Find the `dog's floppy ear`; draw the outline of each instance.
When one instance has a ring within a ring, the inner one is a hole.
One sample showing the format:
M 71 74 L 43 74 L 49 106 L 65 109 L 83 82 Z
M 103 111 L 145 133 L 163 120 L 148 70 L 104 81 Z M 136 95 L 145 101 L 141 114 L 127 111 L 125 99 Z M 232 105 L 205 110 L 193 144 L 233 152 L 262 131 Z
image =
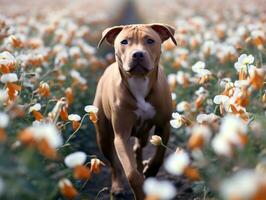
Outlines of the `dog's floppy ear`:
M 175 28 L 169 25 L 157 23 L 153 24 L 150 24 L 151 28 L 157 32 L 161 38 L 163 42 L 168 39 L 171 38 L 171 39 L 176 46 L 177 44 L 177 43 L 174 37 L 175 29 Z
M 114 43 L 114 41 L 116 37 L 120 32 L 123 28 L 125 26 L 116 26 L 108 28 L 107 28 L 103 31 L 101 40 L 100 40 L 98 44 L 98 48 L 99 48 L 103 41 L 106 40 L 108 44 L 113 45 Z

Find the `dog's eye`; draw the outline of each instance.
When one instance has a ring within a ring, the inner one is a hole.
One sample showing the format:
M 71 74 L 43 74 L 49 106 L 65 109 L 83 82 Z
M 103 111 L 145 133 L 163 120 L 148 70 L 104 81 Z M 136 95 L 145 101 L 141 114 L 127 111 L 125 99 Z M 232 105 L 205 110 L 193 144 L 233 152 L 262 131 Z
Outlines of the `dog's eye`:
M 122 40 L 121 43 L 121 44 L 125 45 L 128 44 L 128 40 L 124 39 L 126 40 Z
M 152 39 L 147 39 L 147 44 L 153 44 L 155 41 Z

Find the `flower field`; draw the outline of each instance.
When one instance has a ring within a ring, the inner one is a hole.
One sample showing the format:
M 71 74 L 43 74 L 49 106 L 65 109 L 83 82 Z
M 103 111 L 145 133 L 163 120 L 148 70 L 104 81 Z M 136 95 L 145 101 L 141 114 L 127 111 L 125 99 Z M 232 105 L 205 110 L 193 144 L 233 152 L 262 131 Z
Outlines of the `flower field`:
M 176 27 L 175 37 L 178 45 L 174 47 L 170 41 L 166 41 L 162 46 L 161 62 L 164 67 L 172 94 L 173 113 L 170 123 L 172 127 L 171 136 L 168 144 L 164 144 L 158 135 L 151 136 L 149 148 L 153 145 L 163 145 L 167 150 L 160 177 L 146 179 L 143 188 L 148 200 L 169 199 L 214 199 L 237 200 L 266 200 L 266 89 L 265 85 L 266 69 L 266 9 L 264 0 L 247 1 L 211 0 L 190 1 L 182 0 L 148 0 L 144 1 L 136 0 L 128 15 L 134 15 L 140 23 L 163 22 Z M 109 164 L 97 148 L 93 123 L 97 121 L 97 108 L 91 105 L 93 100 L 98 79 L 106 67 L 114 61 L 114 56 L 106 46 L 101 49 L 96 48 L 102 32 L 105 28 L 127 20 L 123 11 L 128 2 L 120 0 L 78 1 L 25 1 L 15 0 L 12 4 L 4 0 L 0 9 L 0 181 L 0 199 L 112 199 L 110 192 L 110 181 L 106 183 L 111 175 L 106 172 Z M 177 180 L 185 180 L 190 190 L 180 192 L 182 187 L 177 184 Z

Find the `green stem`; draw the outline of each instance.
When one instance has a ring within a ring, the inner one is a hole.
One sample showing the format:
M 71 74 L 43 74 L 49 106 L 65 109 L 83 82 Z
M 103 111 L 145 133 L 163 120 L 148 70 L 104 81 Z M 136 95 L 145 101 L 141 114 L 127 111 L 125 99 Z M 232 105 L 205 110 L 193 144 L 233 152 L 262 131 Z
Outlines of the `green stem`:
M 86 116 L 89 116 L 88 112 L 87 114 L 85 114 L 82 118 L 81 122 L 79 126 L 69 137 L 66 141 L 65 144 L 68 143 L 79 130 L 81 127 L 84 120 Z
M 99 195 L 101 195 L 99 194 L 109 189 L 107 188 L 109 187 L 105 187 L 101 189 L 97 194 L 95 198 L 95 200 L 97 200 Z
M 161 146 L 165 147 L 166 149 L 170 151 L 175 152 L 175 150 L 174 150 L 169 147 L 165 145 L 161 142 Z

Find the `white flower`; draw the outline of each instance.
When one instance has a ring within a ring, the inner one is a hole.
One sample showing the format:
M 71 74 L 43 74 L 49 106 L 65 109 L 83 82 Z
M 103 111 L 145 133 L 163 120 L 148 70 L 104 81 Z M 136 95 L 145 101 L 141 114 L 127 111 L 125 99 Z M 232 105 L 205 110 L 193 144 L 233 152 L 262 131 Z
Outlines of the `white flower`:
M 189 103 L 185 101 L 181 101 L 183 102 L 178 103 L 176 107 L 177 111 L 179 112 L 183 112 L 189 110 L 191 107 Z
M 190 76 L 189 74 L 182 71 L 178 71 L 176 75 L 176 80 L 178 84 L 182 85 L 186 83 L 188 80 L 189 82 Z
M 6 128 L 8 125 L 9 121 L 9 117 L 6 113 L 2 112 L 0 112 L 0 128 Z
M 0 65 L 6 66 L 13 65 L 17 62 L 16 61 L 13 55 L 8 52 L 9 51 L 5 51 L 1 53 L 0 54 Z
M 229 97 L 225 95 L 216 95 L 213 100 L 214 103 L 220 105 L 220 104 L 224 104 L 225 102 L 229 100 Z
M 8 99 L 8 95 L 7 90 L 3 89 L 0 89 L 0 102 L 3 102 L 7 100 Z
M 224 198 L 225 199 L 230 199 L 234 198 L 241 199 L 253 199 L 253 197 L 258 189 L 259 185 L 260 178 L 254 171 L 250 170 L 244 170 L 236 173 L 236 174 L 229 178 L 224 180 L 221 185 L 220 190 L 221 194 Z
M 69 120 L 72 121 L 80 121 L 81 119 L 81 117 L 79 115 L 75 114 L 70 114 L 68 117 Z
M 222 119 L 222 123 L 220 127 L 220 131 L 219 134 L 221 134 L 225 136 L 228 140 L 234 144 L 238 144 L 239 142 L 238 134 L 246 134 L 247 132 L 247 125 L 239 118 L 233 115 L 227 115 Z
M 85 162 L 87 157 L 85 153 L 80 151 L 78 152 L 72 153 L 65 157 L 64 161 L 66 166 L 70 168 L 74 168 L 74 167 L 83 165 Z
M 172 117 L 175 119 L 171 120 L 170 119 L 170 123 L 173 128 L 178 128 L 182 126 L 183 122 L 182 115 L 180 115 L 180 114 L 176 112 L 172 114 Z
M 0 176 L 0 197 L 3 193 L 5 188 L 5 185 L 3 180 Z
M 215 152 L 220 155 L 229 156 L 232 154 L 232 144 L 241 147 L 243 146 L 243 142 L 241 139 L 241 135 L 245 135 L 247 132 L 247 125 L 239 118 L 233 115 L 226 115 L 222 120 L 219 133 L 216 135 L 212 142 L 212 146 Z
M 70 76 L 81 83 L 82 84 L 86 84 L 87 82 L 87 80 L 81 76 L 79 72 L 75 70 L 71 70 L 70 72 Z
M 250 84 L 248 80 L 238 80 L 234 82 L 234 86 L 238 88 L 244 88 L 248 86 Z
M 252 64 L 254 61 L 254 57 L 251 55 L 249 55 L 243 54 L 239 56 L 238 60 L 234 65 L 235 69 L 239 72 L 243 70 L 246 70 L 247 66 L 248 65 Z
M 41 109 L 41 104 L 39 103 L 37 103 L 35 104 L 29 108 L 29 113 L 31 113 L 33 111 L 40 111 Z
M 200 70 L 205 69 L 206 64 L 204 62 L 200 61 L 199 61 L 192 66 L 192 71 L 198 73 L 200 72 L 198 71 L 202 71 Z
M 198 123 L 208 122 L 210 123 L 220 118 L 219 117 L 219 116 L 216 115 L 212 113 L 210 114 L 201 114 L 197 115 L 196 120 Z
M 231 83 L 231 78 L 224 78 L 220 81 L 220 85 L 222 88 L 226 88 L 224 87 L 229 83 Z
M 191 130 L 191 133 L 194 135 L 198 135 L 202 136 L 203 139 L 205 143 L 209 142 L 210 139 L 212 135 L 211 131 L 208 126 L 204 125 L 194 125 Z
M 3 74 L 1 77 L 1 82 L 4 83 L 13 82 L 17 82 L 18 81 L 18 77 L 17 74 L 13 73 L 9 73 L 7 74 Z
M 86 105 L 88 106 L 85 106 L 84 110 L 88 113 L 97 113 L 99 109 L 95 106 L 91 105 Z
M 159 181 L 154 178 L 149 178 L 144 181 L 143 189 L 144 191 L 147 196 L 152 196 L 157 198 L 161 200 L 168 200 L 174 198 L 176 194 L 176 190 L 174 186 L 168 181 Z
M 195 94 L 199 96 L 202 96 L 206 98 L 209 94 L 209 93 L 204 87 L 200 87 L 196 92 L 195 90 Z
M 265 39 L 265 33 L 261 30 L 252 30 L 251 33 L 251 37 L 254 38 L 252 39 L 261 38 Z
M 81 55 L 81 52 L 79 47 L 78 46 L 74 46 L 70 48 L 69 51 L 70 56 L 73 57 Z
M 174 85 L 176 82 L 176 75 L 174 74 L 169 74 L 167 77 L 168 84 L 170 85 Z
M 174 94 L 172 91 L 171 96 L 171 98 L 173 101 L 176 100 L 177 96 L 175 92 Z
M 222 120 L 221 128 L 220 128 L 222 133 L 225 132 L 223 133 L 231 134 L 233 132 L 241 131 L 239 132 L 244 133 L 248 132 L 247 131 L 247 125 L 239 118 L 233 115 L 226 115 Z M 227 131 L 231 132 L 231 133 L 227 133 Z
M 202 50 L 205 54 L 206 53 L 214 54 L 216 50 L 215 48 L 215 44 L 214 41 L 210 40 L 208 40 L 204 42 L 202 46 Z
M 214 151 L 216 154 L 225 156 L 230 157 L 232 153 L 232 150 L 230 145 L 226 138 L 226 137 L 222 136 L 224 135 L 217 134 L 212 141 L 212 147 L 214 150 Z
M 33 135 L 34 138 L 38 141 L 45 139 L 48 143 L 51 146 L 49 147 L 57 148 L 62 145 L 63 141 L 62 137 L 59 133 L 55 125 L 51 123 L 35 123 L 31 128 L 30 126 L 30 131 L 32 131 Z
M 179 175 L 183 174 L 183 173 L 185 169 L 189 164 L 190 162 L 189 154 L 182 150 L 182 151 L 177 152 L 170 155 L 166 160 L 164 164 L 164 167 L 166 170 L 168 172 L 175 175 Z
M 212 74 L 209 70 L 205 69 L 199 69 L 197 72 L 197 76 L 200 77 L 207 76 Z

